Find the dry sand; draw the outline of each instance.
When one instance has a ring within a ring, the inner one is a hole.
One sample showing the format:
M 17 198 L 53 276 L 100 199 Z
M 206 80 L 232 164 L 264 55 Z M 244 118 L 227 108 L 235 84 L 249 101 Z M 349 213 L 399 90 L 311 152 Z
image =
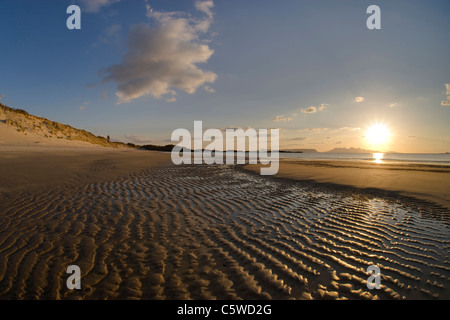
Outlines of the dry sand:
M 432 201 L 450 209 L 450 166 L 438 165 L 414 164 L 403 164 L 381 163 L 358 161 L 330 161 L 324 160 L 310 161 L 302 160 L 298 161 L 286 160 L 280 160 L 280 168 L 277 177 L 293 179 L 296 180 L 311 181 L 341 185 L 351 186 L 363 189 L 374 189 L 393 191 L 406 195 Z M 250 165 L 245 168 L 259 173 L 259 165 Z
M 90 182 L 111 181 L 119 175 L 170 162 L 170 154 L 157 152 L 128 149 L 119 149 L 91 146 L 86 148 L 74 143 L 70 148 L 66 144 L 60 147 L 36 147 L 32 146 L 0 147 L 0 175 L 1 179 L 0 192 L 17 194 L 22 191 L 28 191 L 47 188 L 51 186 L 76 185 Z
M 450 223 L 447 209 L 416 199 L 343 187 L 264 177 L 243 170 L 237 166 L 174 166 L 169 163 L 169 155 L 153 152 L 60 149 L 34 152 L 12 151 L 0 152 L 2 188 L 7 190 L 0 198 L 0 299 L 298 299 L 378 299 L 450 298 Z M 381 268 L 381 290 L 367 290 L 365 269 L 373 263 Z M 67 266 L 77 264 L 82 270 L 81 290 L 70 290 L 66 288 Z

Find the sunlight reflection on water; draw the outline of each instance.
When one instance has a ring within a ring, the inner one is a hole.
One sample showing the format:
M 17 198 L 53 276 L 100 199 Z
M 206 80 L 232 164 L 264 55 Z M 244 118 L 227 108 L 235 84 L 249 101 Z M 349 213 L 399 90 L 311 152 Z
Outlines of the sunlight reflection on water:
M 384 155 L 384 153 L 373 153 L 373 158 L 375 163 L 383 163 L 383 160 L 382 162 Z

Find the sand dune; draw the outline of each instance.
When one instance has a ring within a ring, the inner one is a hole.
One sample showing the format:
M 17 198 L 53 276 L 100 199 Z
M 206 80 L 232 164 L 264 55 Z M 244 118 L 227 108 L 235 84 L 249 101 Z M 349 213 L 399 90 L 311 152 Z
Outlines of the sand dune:
M 0 204 L 0 298 L 5 299 L 405 299 L 450 299 L 450 223 L 448 210 L 412 198 L 364 193 L 355 194 L 354 190 L 301 182 L 293 182 L 258 176 L 235 167 L 219 166 L 169 166 L 131 172 L 98 182 L 80 183 L 28 193 L 24 191 L 2 197 Z M 82 271 L 82 290 L 68 290 L 65 285 L 67 265 L 79 265 Z M 379 265 L 382 275 L 381 290 L 367 290 L 365 269 L 372 264 Z
M 49 120 L 45 118 L 32 115 L 24 110 L 10 108 L 0 103 L 0 147 L 3 148 L 13 149 L 19 147 L 26 147 L 30 148 L 37 147 L 92 148 L 108 147 L 121 148 L 126 148 L 126 144 L 115 142 L 108 142 L 106 137 L 99 137 L 87 131 L 75 128 L 65 124 Z

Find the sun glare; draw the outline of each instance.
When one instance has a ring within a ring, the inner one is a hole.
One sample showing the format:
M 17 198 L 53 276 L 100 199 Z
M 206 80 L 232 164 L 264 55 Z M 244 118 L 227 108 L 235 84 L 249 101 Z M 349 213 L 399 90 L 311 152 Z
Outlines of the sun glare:
M 376 163 L 383 163 L 383 160 L 382 162 L 384 155 L 383 153 L 373 153 L 373 159 L 375 160 L 372 160 Z
M 366 138 L 369 144 L 373 147 L 382 147 L 386 145 L 389 141 L 390 139 L 390 130 L 385 124 L 376 122 L 370 125 L 367 130 L 366 134 Z

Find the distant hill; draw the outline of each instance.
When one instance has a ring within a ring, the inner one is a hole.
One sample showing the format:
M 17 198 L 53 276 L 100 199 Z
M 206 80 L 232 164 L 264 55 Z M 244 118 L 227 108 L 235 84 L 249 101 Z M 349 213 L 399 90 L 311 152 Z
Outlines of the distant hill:
M 280 150 L 280 152 L 293 153 L 299 153 L 297 152 L 304 153 L 317 153 L 318 151 L 314 149 L 282 149 L 284 150 Z
M 32 145 L 55 146 L 73 146 L 77 145 L 84 146 L 94 145 L 107 147 L 122 148 L 129 148 L 126 144 L 119 142 L 108 142 L 107 138 L 98 136 L 84 130 L 74 128 L 68 125 L 52 121 L 45 118 L 32 115 L 24 110 L 11 108 L 0 103 L 0 145 Z
M 359 148 L 355 148 L 351 147 L 352 148 L 335 148 L 325 152 L 328 153 L 378 153 L 379 151 L 368 150 Z

